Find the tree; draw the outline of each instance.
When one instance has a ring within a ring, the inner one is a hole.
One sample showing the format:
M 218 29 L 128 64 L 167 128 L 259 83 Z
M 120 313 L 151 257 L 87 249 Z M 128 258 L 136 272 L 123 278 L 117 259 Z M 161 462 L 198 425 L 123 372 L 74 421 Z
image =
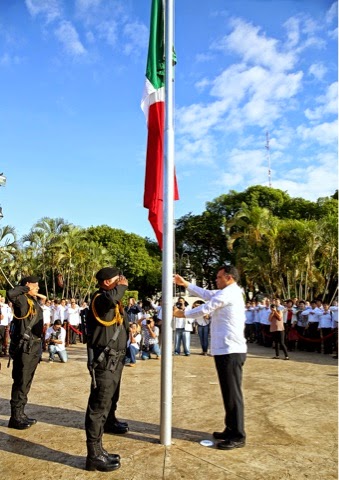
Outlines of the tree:
M 176 243 L 176 252 L 180 256 L 185 253 L 189 256 L 191 268 L 198 282 L 205 285 L 209 288 L 212 288 L 215 276 L 216 269 L 226 261 L 230 260 L 230 255 L 227 251 L 225 230 L 218 214 L 207 211 L 200 215 L 193 215 L 190 213 L 182 217 L 176 221 L 175 235 Z
M 135 234 L 126 233 L 122 230 L 112 228 L 106 225 L 95 227 L 91 227 L 86 230 L 87 238 L 106 249 L 109 255 L 109 263 L 114 265 L 121 270 L 129 281 L 129 288 L 133 290 L 143 289 L 143 293 L 148 296 L 152 295 L 155 290 L 161 290 L 161 261 L 158 253 L 155 253 L 150 242 Z
M 6 289 L 11 283 L 8 277 L 12 276 L 11 275 L 11 271 L 9 269 L 10 264 L 14 259 L 18 249 L 16 234 L 14 227 L 9 226 L 5 226 L 0 229 L 0 262 L 1 284 L 2 288 Z M 7 275 L 4 269 L 5 267 L 5 263 L 7 267 Z

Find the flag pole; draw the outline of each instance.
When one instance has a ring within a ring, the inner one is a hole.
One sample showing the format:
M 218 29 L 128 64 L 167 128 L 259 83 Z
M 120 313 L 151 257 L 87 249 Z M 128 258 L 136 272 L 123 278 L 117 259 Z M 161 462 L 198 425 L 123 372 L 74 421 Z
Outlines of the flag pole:
M 173 98 L 173 76 L 174 70 L 173 66 L 174 24 L 174 0 L 164 0 L 165 4 L 165 138 L 164 161 L 164 177 L 163 226 L 162 285 L 162 306 L 163 310 L 162 337 L 161 385 L 160 428 L 160 443 L 166 446 L 171 445 L 172 431 L 172 368 L 173 364 L 172 349 L 173 283 L 174 211 L 174 145 Z

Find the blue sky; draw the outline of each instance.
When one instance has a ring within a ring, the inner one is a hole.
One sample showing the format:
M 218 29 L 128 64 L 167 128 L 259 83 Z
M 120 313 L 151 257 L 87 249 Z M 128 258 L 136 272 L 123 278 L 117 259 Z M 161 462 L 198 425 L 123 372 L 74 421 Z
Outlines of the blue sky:
M 146 126 L 140 106 L 147 54 L 150 0 L 0 0 L 0 170 L 7 176 L 7 185 L 0 189 L 0 201 L 4 215 L 2 225 L 13 225 L 20 236 L 29 232 L 34 223 L 44 216 L 59 217 L 82 227 L 105 224 L 154 239 L 143 202 Z M 204 211 L 206 202 L 232 189 L 240 192 L 252 184 L 268 185 L 268 160 L 265 134 L 269 131 L 272 186 L 311 200 L 333 194 L 337 186 L 337 43 L 337 3 L 330 0 L 195 0 L 176 0 L 175 43 L 178 60 L 175 75 L 175 124 L 176 164 L 180 198 L 175 204 L 175 217 Z

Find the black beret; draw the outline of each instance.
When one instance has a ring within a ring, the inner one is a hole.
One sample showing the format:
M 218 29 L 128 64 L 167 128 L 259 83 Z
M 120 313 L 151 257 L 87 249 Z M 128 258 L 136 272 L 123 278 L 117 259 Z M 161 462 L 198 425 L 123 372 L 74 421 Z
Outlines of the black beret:
M 110 279 L 115 277 L 119 275 L 120 272 L 119 271 L 116 267 L 105 267 L 103 268 L 97 272 L 96 277 L 96 278 L 98 281 L 102 281 Z
M 31 275 L 33 276 L 28 276 L 23 278 L 20 283 L 21 286 L 25 286 L 28 283 L 37 283 L 39 282 L 39 278 L 37 276 Z

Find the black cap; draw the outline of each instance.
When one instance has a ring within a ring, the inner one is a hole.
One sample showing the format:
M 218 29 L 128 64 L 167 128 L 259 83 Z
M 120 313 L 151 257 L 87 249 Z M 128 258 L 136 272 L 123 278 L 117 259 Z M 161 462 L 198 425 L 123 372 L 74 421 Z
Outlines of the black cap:
M 99 282 L 113 278 L 119 275 L 120 274 L 119 269 L 118 269 L 115 267 L 105 267 L 103 268 L 97 272 L 96 277 L 96 278 Z
M 28 283 L 37 283 L 39 282 L 39 278 L 37 276 L 31 275 L 33 276 L 28 276 L 23 278 L 20 283 L 21 286 L 25 286 Z

